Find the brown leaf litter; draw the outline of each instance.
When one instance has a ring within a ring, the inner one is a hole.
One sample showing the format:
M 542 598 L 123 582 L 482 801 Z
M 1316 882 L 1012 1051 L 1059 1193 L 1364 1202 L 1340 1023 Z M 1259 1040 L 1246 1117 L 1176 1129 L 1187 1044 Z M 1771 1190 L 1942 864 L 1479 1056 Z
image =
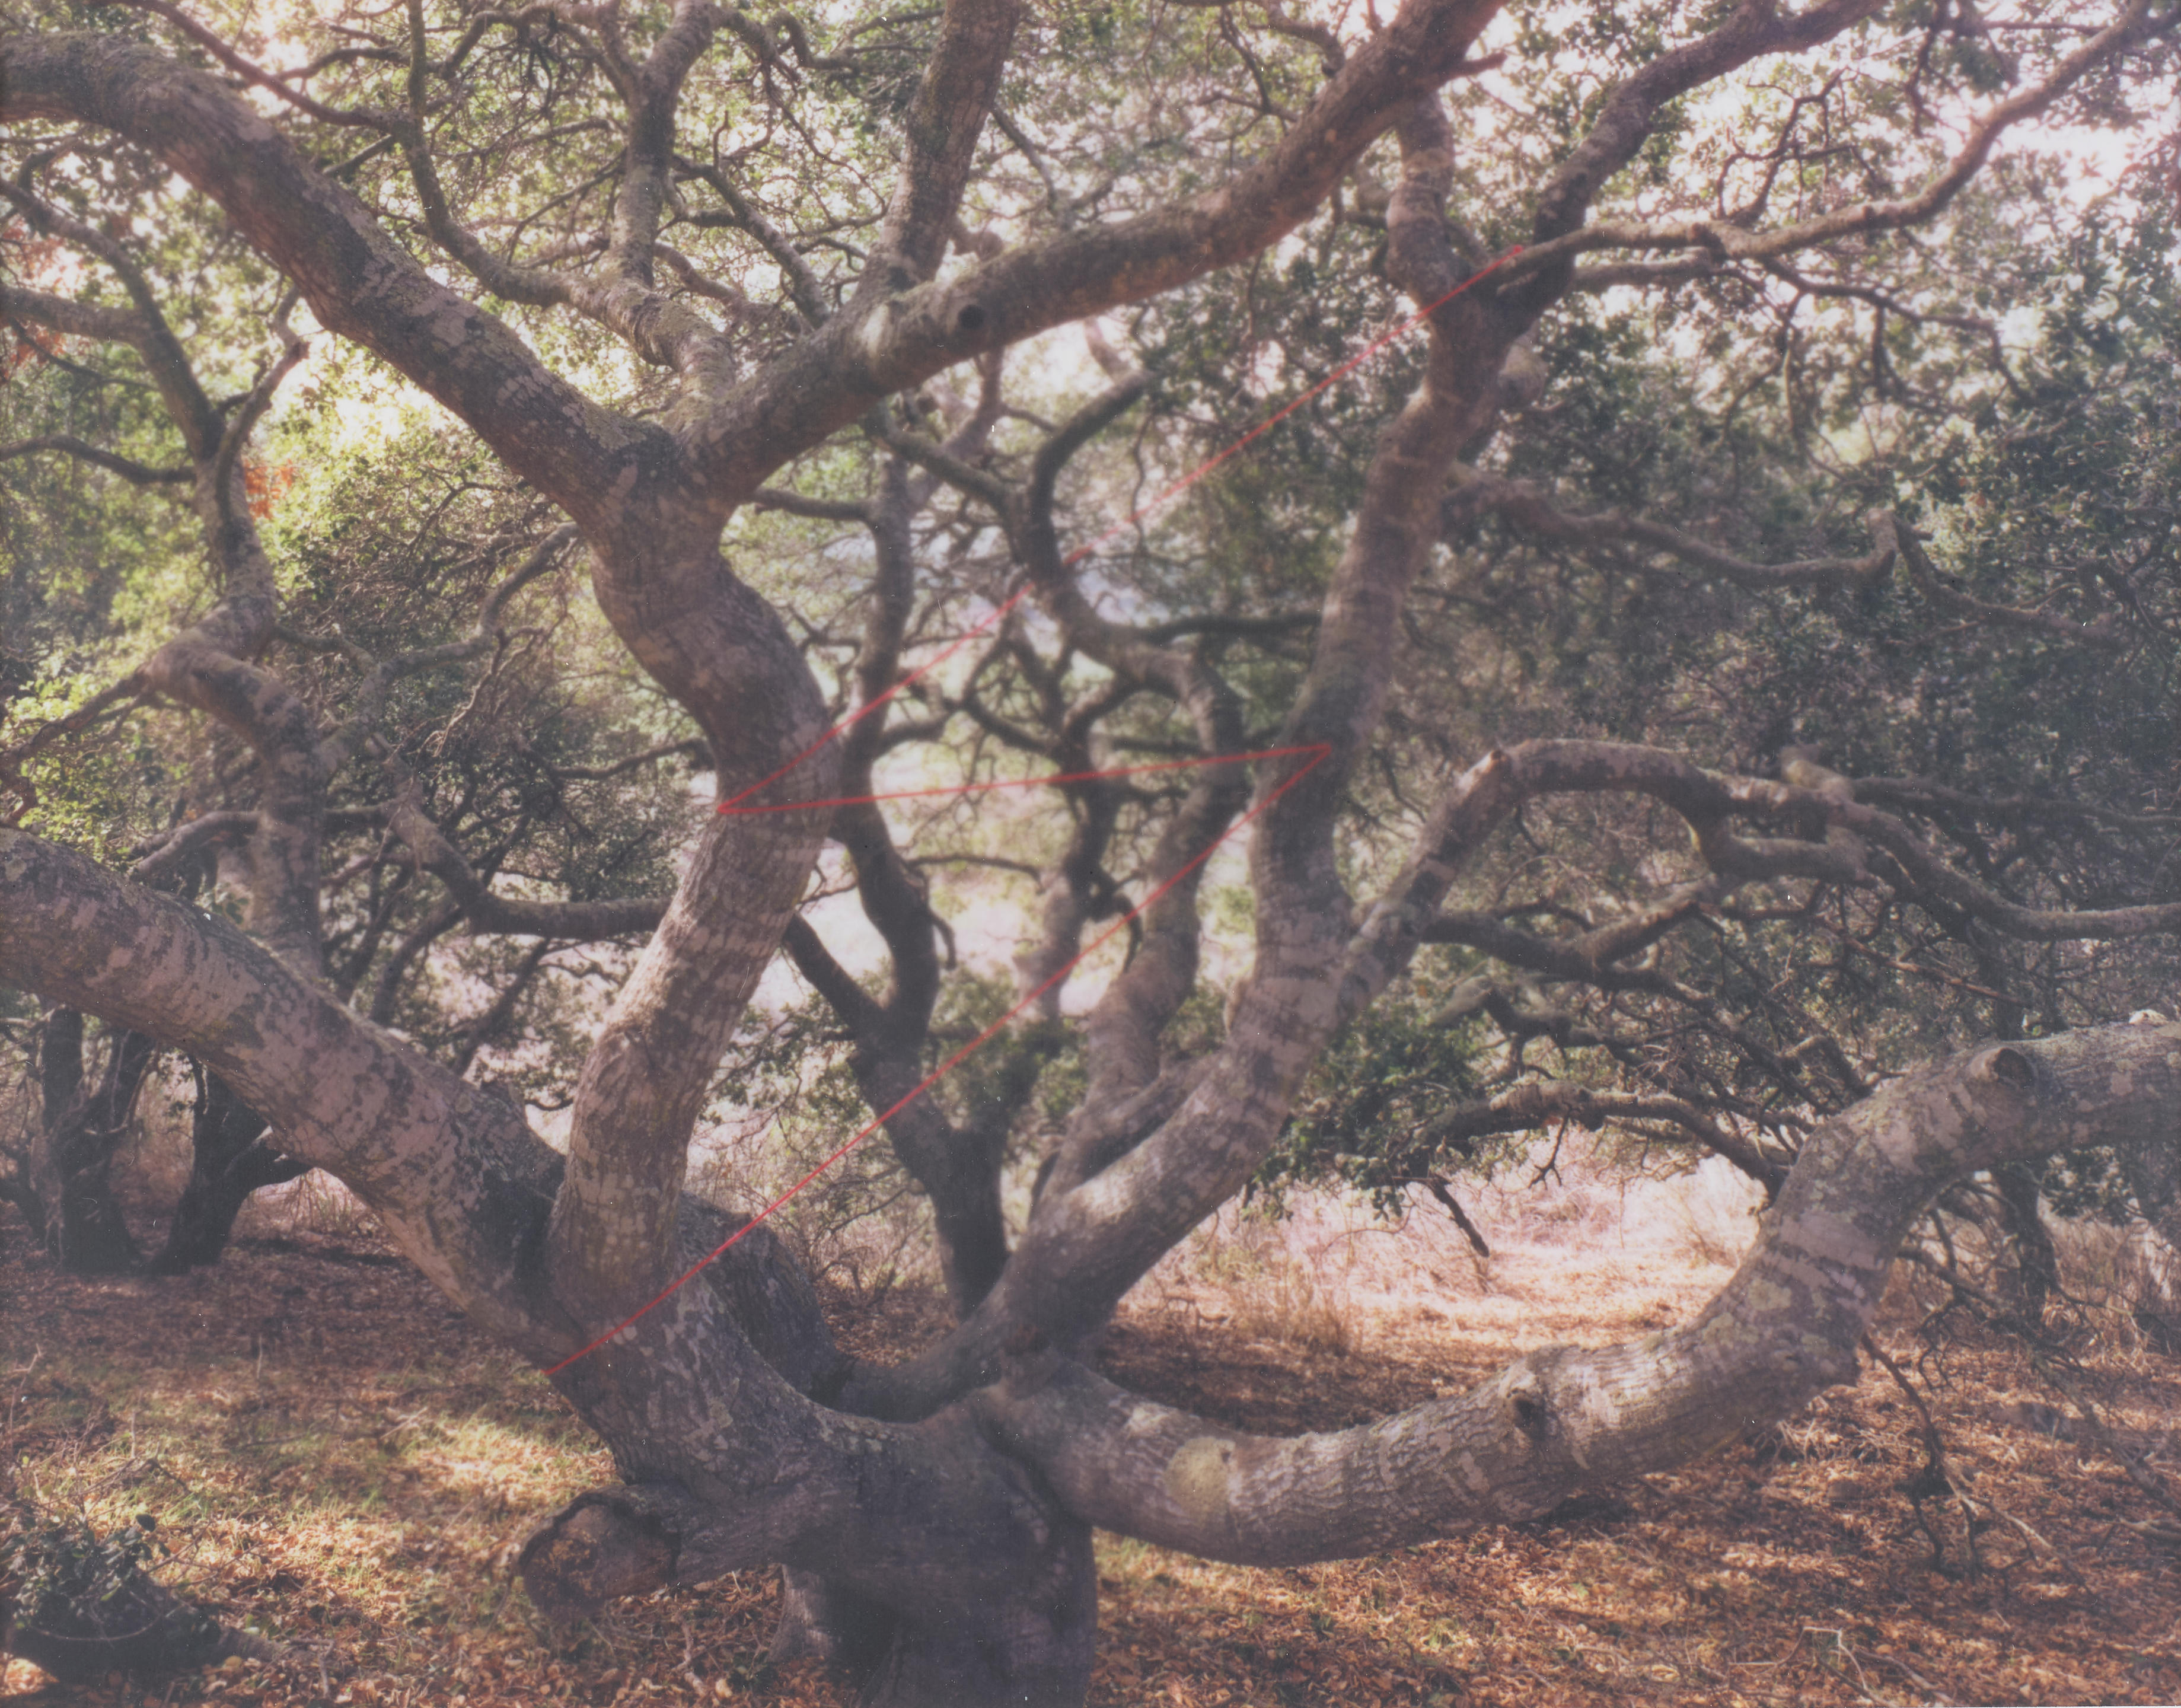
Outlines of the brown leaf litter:
M 2097 1441 L 2018 1343 L 1954 1315 L 1927 1340 L 1913 1335 L 1919 1296 L 1903 1284 L 1880 1342 L 1919 1385 L 1939 1423 L 1954 1490 L 1931 1487 L 1919 1415 L 1883 1368 L 1723 1454 L 1527 1523 L 1367 1559 L 1275 1571 L 1215 1566 L 1123 1539 L 1100 1539 L 1102 1638 L 1092 1701 L 1114 1708 L 1148 1705 L 1493 1705 L 2175 1702 L 2181 1694 L 2181 1533 L 2152 1491 L 2181 1488 L 2172 1434 L 2181 1366 L 2127 1335 L 2078 1324 L 2069 1381 L 2108 1438 Z M 365 1241 L 256 1241 L 182 1280 L 65 1278 L 11 1231 L 0 1264 L 4 1460 L 24 1493 L 102 1529 L 150 1514 L 172 1585 L 290 1649 L 287 1669 L 240 1661 L 176 1684 L 68 1694 L 19 1661 L 0 1681 L 7 1706 L 219 1703 L 224 1708 L 468 1708 L 724 1701 L 842 1708 L 850 1694 L 816 1669 L 764 1663 L 776 1584 L 762 1572 L 627 1604 L 570 1631 L 547 1626 L 509 1576 L 519 1540 L 569 1495 L 612 1475 L 607 1459 L 540 1377 L 480 1338 L 402 1261 Z M 1649 1276 L 1617 1296 L 1595 1287 L 1546 1322 L 1424 1307 L 1379 1324 L 1343 1357 L 1269 1332 L 1249 1339 L 1171 1296 L 1129 1311 L 1108 1337 L 1105 1363 L 1117 1380 L 1237 1426 L 1267 1431 L 1339 1428 L 1460 1387 L 1538 1335 L 1606 1341 L 1682 1307 Z M 937 1324 L 931 1300 L 903 1291 L 831 1301 L 844 1340 L 897 1347 Z

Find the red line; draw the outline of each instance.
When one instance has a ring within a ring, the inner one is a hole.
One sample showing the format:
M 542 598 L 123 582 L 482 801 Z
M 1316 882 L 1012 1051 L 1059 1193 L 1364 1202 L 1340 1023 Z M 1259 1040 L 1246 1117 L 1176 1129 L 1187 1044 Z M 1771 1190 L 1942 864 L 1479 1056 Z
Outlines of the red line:
M 718 810 L 724 815 L 740 815 L 828 809 L 897 800 L 979 793 L 1000 790 L 1064 784 L 1322 752 L 1324 744 L 1319 743 L 1236 754 L 1153 762 L 1104 770 L 886 792 L 846 798 L 744 806 L 724 804 Z
M 1259 753 L 1152 763 L 1113 770 L 852 798 L 744 808 L 738 804 L 792 770 L 1005 616 L 1030 590 L 1025 586 L 941 652 L 828 731 L 819 741 L 771 774 L 721 804 L 720 812 L 754 813 L 836 807 L 886 800 L 1076 782 L 1209 765 L 1309 755 L 1309 760 L 1046 980 L 765 1207 L 737 1231 L 629 1317 L 544 1373 L 556 1374 L 616 1337 L 666 1300 L 978 1048 L 1005 1029 L 1015 1017 L 1163 897 L 1241 829 L 1266 811 L 1331 753 L 1328 743 L 1267 750 Z M 1063 567 L 1079 563 L 1104 543 L 1201 479 L 1311 399 L 1521 252 L 1519 245 L 1432 303 L 1399 323 L 1350 359 L 1230 445 L 1065 557 Z
M 1191 859 L 1055 973 L 948 1059 L 895 1103 L 878 1115 L 710 1252 L 692 1266 L 644 1305 L 612 1328 L 544 1372 L 550 1377 L 607 1343 L 665 1301 L 899 1111 L 915 1100 L 958 1064 L 1006 1028 L 1013 1019 L 1211 857 L 1229 838 L 1271 807 L 1330 753 L 1330 744 L 1319 743 L 1310 747 L 1280 750 L 1288 754 L 1309 752 L 1311 759 L 1226 830 L 1215 842 Z
M 817 741 L 770 774 L 745 788 L 720 806 L 722 814 L 737 808 L 739 803 L 787 774 L 860 720 L 889 703 L 892 698 L 1004 617 L 1031 590 L 1026 584 L 936 656 L 903 677 L 900 681 L 829 729 Z
M 1073 567 L 1108 541 L 1206 477 L 1274 426 L 1442 307 L 1523 252 L 1521 246 L 1516 246 L 1460 284 L 1393 326 L 1350 359 L 1235 441 L 1062 559 L 1062 567 Z M 831 727 L 816 742 L 770 774 L 745 788 L 721 805 L 723 813 L 787 774 L 853 725 L 890 702 L 892 698 L 1006 616 L 1031 590 L 1025 585 L 935 657 L 903 677 L 898 683 Z
M 1521 246 L 1516 246 L 1440 297 L 1394 325 L 1349 360 L 1227 447 L 1161 492 L 1139 509 L 1118 521 L 1063 559 L 1063 567 L 1072 567 L 1101 545 L 1200 480 L 1286 417 L 1444 306 L 1523 252 Z

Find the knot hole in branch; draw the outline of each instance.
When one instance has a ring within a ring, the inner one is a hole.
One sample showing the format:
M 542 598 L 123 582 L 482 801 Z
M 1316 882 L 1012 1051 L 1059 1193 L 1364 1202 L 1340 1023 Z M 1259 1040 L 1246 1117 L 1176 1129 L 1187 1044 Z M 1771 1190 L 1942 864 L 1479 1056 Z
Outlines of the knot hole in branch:
M 1549 1406 L 1543 1396 L 1535 1391 L 1522 1391 L 1511 1396 L 1509 1403 L 1510 1412 L 1516 1427 L 1532 1445 L 1542 1445 L 1550 1433 L 1551 1418 Z
M 1989 1052 L 1978 1064 L 1980 1074 L 2019 1092 L 2026 1092 L 2034 1089 L 2037 1082 L 2037 1070 L 2034 1060 L 2025 1053 L 2010 1047 L 2002 1046 Z
M 613 1491 L 584 1495 L 532 1535 L 521 1551 L 516 1569 L 533 1604 L 555 1624 L 567 1624 L 594 1614 L 610 1600 L 663 1587 L 672 1581 L 678 1543 L 659 1517 Z

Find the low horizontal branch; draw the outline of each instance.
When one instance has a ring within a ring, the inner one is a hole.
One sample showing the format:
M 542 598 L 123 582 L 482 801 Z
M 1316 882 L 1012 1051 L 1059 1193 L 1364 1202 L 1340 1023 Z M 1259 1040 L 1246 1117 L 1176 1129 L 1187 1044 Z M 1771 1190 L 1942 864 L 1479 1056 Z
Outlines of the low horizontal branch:
M 1529 1130 L 1564 1119 L 1593 1131 L 1610 1120 L 1643 1120 L 1665 1123 L 1680 1129 L 1774 1194 L 1786 1180 L 1786 1166 L 1746 1138 L 1726 1129 L 1696 1105 L 1681 1098 L 1654 1093 L 1613 1092 L 1576 1084 L 1531 1081 L 1517 1086 L 1490 1099 L 1457 1106 L 1433 1119 L 1422 1135 L 1427 1142 L 1460 1147 L 1468 1140 L 1492 1135 Z
M 1797 876 L 1853 886 L 1874 882 L 1859 841 L 1884 852 L 1898 867 L 1887 881 L 1912 899 L 1935 900 L 1981 920 L 2003 934 L 2034 942 L 2123 938 L 2181 931 L 2181 904 L 2167 903 L 2095 909 L 2043 909 L 2018 903 L 1952 867 L 1900 819 L 1855 799 L 1852 779 L 1837 778 L 1820 788 L 1707 771 L 1664 749 L 1607 742 L 1537 740 L 1494 752 L 1502 773 L 1493 813 L 1461 822 L 1458 847 L 1438 840 L 1418 856 L 1445 867 L 1527 801 L 1557 794 L 1632 794 L 1655 799 L 1689 823 L 1704 858 L 1721 876 L 1737 881 Z M 1527 938 L 1495 920 L 1449 914 L 1443 927 L 1429 916 L 1414 922 L 1420 937 L 1436 931 L 1488 948 L 1493 937 Z M 1775 837 L 1736 837 L 1725 829 L 1733 820 L 1778 819 L 1825 826 L 1826 840 Z M 1609 977 L 1641 979 L 1641 974 L 1589 971 L 1587 954 L 1561 951 L 1566 976 L 1600 982 Z M 1832 776 L 1800 759 L 1788 763 L 1791 774 L 1815 778 Z
M 0 461 L 47 452 L 59 452 L 105 469 L 140 487 L 188 484 L 195 478 L 195 471 L 190 466 L 152 467 L 103 449 L 69 434 L 47 434 L 0 446 Z
M 420 865 L 444 884 L 473 930 L 489 933 L 547 937 L 569 942 L 586 942 L 647 933 L 656 929 L 668 906 L 665 898 L 630 898 L 588 902 L 545 902 L 498 895 L 470 866 L 467 860 L 424 812 L 412 784 L 389 810 L 388 825 L 411 850 Z
M 2171 1147 L 2181 1085 L 2181 1025 L 2120 1026 L 1971 1051 L 1905 1075 L 1828 1122 L 1807 1143 L 1765 1227 L 1732 1279 L 1692 1322 L 1670 1331 L 1596 1351 L 1557 1346 L 1527 1354 L 1471 1391 L 1353 1429 L 1284 1439 L 1245 1434 L 1126 1392 L 1082 1365 L 1048 1351 L 1024 1354 L 970 1402 L 997 1439 L 1031 1462 L 1074 1514 L 1101 1528 L 1213 1559 L 1264 1566 L 1352 1556 L 1539 1516 L 1568 1496 L 1683 1463 L 1856 1376 L 1858 1343 L 1877 1307 L 1902 1241 L 1937 1192 L 1971 1172 L 2079 1147 Z

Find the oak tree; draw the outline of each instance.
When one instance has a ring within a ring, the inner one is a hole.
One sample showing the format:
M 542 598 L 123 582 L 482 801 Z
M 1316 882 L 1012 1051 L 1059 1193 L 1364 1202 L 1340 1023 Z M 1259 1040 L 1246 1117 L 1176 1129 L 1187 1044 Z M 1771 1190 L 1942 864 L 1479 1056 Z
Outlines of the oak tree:
M 196 1064 L 208 1237 L 261 1175 L 323 1168 L 475 1322 L 534 1361 L 615 1454 L 621 1481 L 577 1500 L 528 1545 L 525 1583 L 549 1614 L 766 1564 L 787 1573 L 778 1653 L 834 1655 L 882 1703 L 1080 1701 L 1094 1651 L 1094 1527 L 1244 1563 L 1351 1556 L 1543 1512 L 1571 1493 L 1679 1462 L 1847 1379 L 1900 1243 L 1940 1194 L 2102 1148 L 2152 1208 L 2171 1204 L 2181 1027 L 2119 1021 L 2171 975 L 2174 592 L 2169 236 L 2148 209 L 2177 14 L 2152 7 L 1885 8 L 1875 0 L 1525 11 L 1454 0 L 1300 16 L 1270 0 L 1035 11 L 1009 0 L 762 18 L 705 0 L 251 10 L 182 0 L 0 8 L 12 379 L 9 727 L 0 843 L 0 980 L 41 1000 L 41 1061 L 64 1064 L 97 1016 L 119 1076 L 157 1047 Z M 1775 1197 L 1742 1269 L 1696 1321 L 1631 1346 L 1532 1352 L 1471 1392 L 1332 1435 L 1255 1438 L 1130 1394 L 1097 1371 L 1098 1335 L 1151 1266 L 1276 1161 L 1458 1203 L 1446 1175 L 1484 1139 L 1571 1120 L 1726 1156 Z M 784 954 L 824 1006 L 857 1093 L 923 1198 L 954 1326 L 892 1364 L 842 1355 L 789 1246 L 683 1188 L 692 1147 L 767 968 Z M 149 538 L 160 492 L 186 501 L 195 557 L 157 600 L 172 622 L 70 705 L 36 699 L 66 624 L 58 583 Z M 479 1084 L 485 1043 L 555 979 L 612 986 L 594 1036 L 555 1020 L 566 1075 Z M 980 998 L 955 966 L 945 889 L 971 881 L 1034 896 L 1008 997 Z M 1423 324 L 1169 511 L 1143 501 L 1345 357 L 1403 303 Z M 133 840 L 63 810 L 116 732 L 152 718 L 188 749 L 112 783 Z M 1240 827 L 1250 959 L 1206 1003 L 1207 854 Z M 2144 143 L 2095 218 L 2070 211 L 2035 136 Z M 1045 811 L 898 814 L 874 793 L 1049 776 Z M 851 888 L 885 955 L 873 981 L 806 914 L 814 881 Z M 378 373 L 431 398 L 439 425 L 344 440 Z M 274 539 L 284 492 L 378 456 L 351 497 Z M 1115 922 L 1129 953 L 1079 1010 L 1064 1000 L 1076 958 Z M 1041 1145 L 1029 1211 L 1011 1225 L 1002 1186 L 1024 1141 Z M 602 656 L 643 679 L 602 708 L 581 685 Z M 1319 1067 L 1332 1049 L 1389 1069 L 1373 1096 Z M 958 1075 L 912 1096 L 966 1031 L 994 1033 Z M 579 557 L 610 644 L 555 589 Z M 332 345 L 350 376 L 276 409 Z M 286 432 L 335 466 L 296 469 L 262 448 Z M 678 766 L 737 809 L 691 811 Z M 426 988 L 460 937 L 470 982 Z

